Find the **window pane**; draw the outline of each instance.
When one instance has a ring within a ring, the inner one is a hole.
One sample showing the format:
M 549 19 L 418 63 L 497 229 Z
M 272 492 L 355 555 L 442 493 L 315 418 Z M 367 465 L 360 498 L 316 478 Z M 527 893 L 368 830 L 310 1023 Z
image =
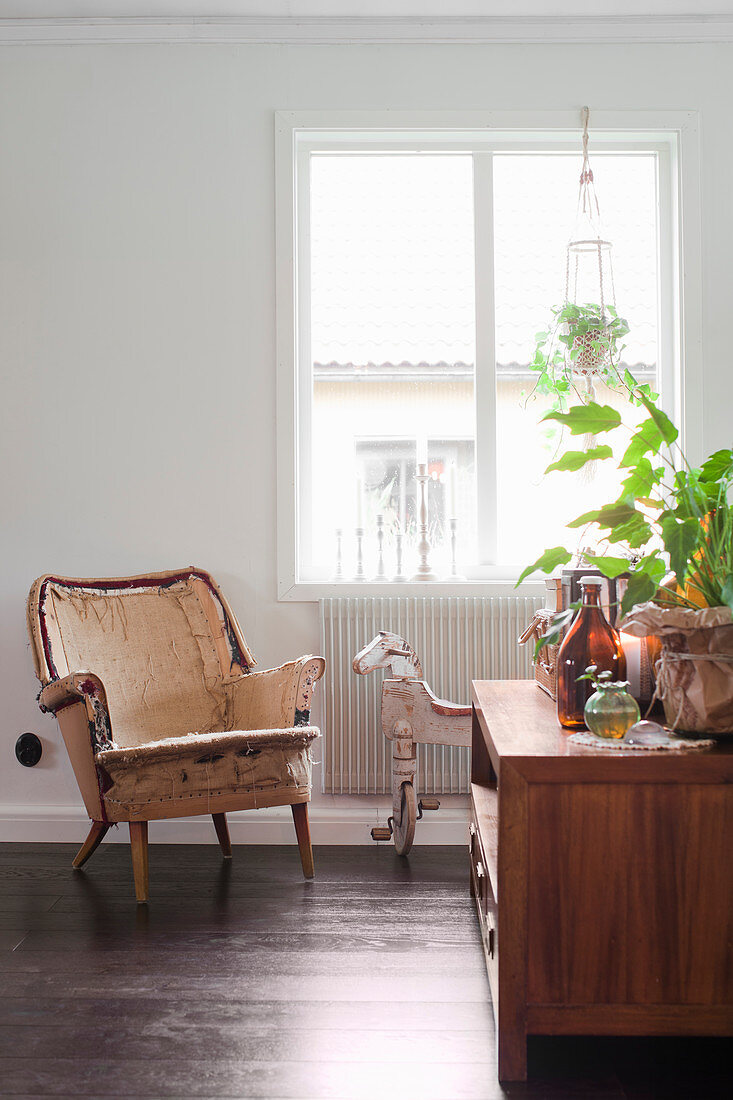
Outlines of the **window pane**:
M 474 252 L 472 158 L 465 154 L 415 154 L 343 153 L 311 156 L 311 345 L 313 376 L 311 538 L 314 571 L 331 573 L 335 565 L 335 529 L 343 529 L 345 569 L 352 570 L 358 490 L 361 486 L 366 574 L 376 572 L 376 516 L 384 516 L 387 575 L 395 571 L 394 542 L 398 530 L 404 535 L 405 571 L 411 575 L 416 565 L 416 461 L 428 462 L 431 479 L 428 490 L 430 530 L 435 547 L 433 565 L 448 570 L 448 511 L 454 507 L 465 556 L 475 558 L 474 391 Z
M 495 297 L 496 302 L 498 538 L 499 560 L 512 563 L 529 563 L 544 548 L 578 537 L 564 530 L 565 522 L 611 498 L 619 491 L 611 462 L 599 463 L 590 478 L 588 472 L 543 474 L 555 457 L 560 437 L 537 425 L 551 402 L 530 396 L 535 376 L 528 366 L 534 356 L 534 334 L 547 329 L 551 319 L 550 307 L 564 303 L 566 245 L 575 221 L 580 157 L 566 154 L 515 154 L 494 156 Z M 657 385 L 658 287 L 656 155 L 599 153 L 592 159 L 605 239 L 611 240 L 614 286 L 604 288 L 609 301 L 615 292 L 616 308 L 630 324 L 623 360 L 639 380 Z M 597 399 L 623 409 L 626 422 L 632 413 L 617 394 L 597 385 Z

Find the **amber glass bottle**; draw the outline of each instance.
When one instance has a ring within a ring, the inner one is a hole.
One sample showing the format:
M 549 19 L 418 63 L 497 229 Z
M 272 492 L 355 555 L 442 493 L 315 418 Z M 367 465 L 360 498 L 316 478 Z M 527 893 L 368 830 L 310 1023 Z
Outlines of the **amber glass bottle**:
M 576 730 L 585 728 L 584 713 L 585 703 L 594 690 L 590 680 L 577 681 L 589 665 L 595 665 L 598 672 L 611 671 L 613 681 L 624 680 L 626 672 L 626 663 L 618 632 L 608 623 L 600 606 L 601 578 L 587 576 L 581 579 L 582 605 L 559 650 L 557 661 L 557 708 L 559 722 L 563 727 Z

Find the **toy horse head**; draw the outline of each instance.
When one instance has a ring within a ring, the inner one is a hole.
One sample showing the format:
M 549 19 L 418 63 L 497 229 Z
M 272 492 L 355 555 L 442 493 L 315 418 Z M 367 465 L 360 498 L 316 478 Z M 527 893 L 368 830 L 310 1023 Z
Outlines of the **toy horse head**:
M 389 668 L 393 679 L 423 679 L 423 674 L 421 664 L 414 650 L 402 637 L 387 631 L 380 631 L 378 635 L 354 657 L 352 664 L 353 670 L 356 674 L 364 675 L 378 668 Z

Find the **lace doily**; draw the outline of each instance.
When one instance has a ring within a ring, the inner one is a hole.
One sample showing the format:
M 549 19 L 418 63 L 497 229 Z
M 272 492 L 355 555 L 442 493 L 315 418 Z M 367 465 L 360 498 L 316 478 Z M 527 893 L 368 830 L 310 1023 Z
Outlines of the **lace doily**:
M 583 731 L 574 733 L 568 737 L 569 742 L 583 746 L 612 751 L 670 751 L 677 752 L 703 750 L 715 746 L 715 741 L 711 739 L 686 739 L 668 733 L 656 734 L 649 734 L 639 735 L 639 741 L 630 742 L 623 739 L 610 739 L 598 737 L 590 732 Z

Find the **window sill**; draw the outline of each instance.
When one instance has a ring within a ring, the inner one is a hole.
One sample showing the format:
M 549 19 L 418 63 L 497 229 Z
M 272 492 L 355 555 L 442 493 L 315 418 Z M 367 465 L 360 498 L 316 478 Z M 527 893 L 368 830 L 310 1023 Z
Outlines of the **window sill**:
M 316 602 L 321 598 L 354 597 L 380 597 L 384 598 L 411 597 L 461 597 L 468 598 L 510 596 L 534 597 L 545 595 L 545 588 L 543 579 L 523 583 L 519 589 L 514 587 L 522 568 L 502 567 L 485 568 L 481 577 L 463 580 L 443 580 L 432 582 L 377 582 L 370 580 L 360 582 L 350 579 L 342 581 L 326 580 L 300 581 L 289 585 L 280 583 L 278 598 L 280 602 Z

